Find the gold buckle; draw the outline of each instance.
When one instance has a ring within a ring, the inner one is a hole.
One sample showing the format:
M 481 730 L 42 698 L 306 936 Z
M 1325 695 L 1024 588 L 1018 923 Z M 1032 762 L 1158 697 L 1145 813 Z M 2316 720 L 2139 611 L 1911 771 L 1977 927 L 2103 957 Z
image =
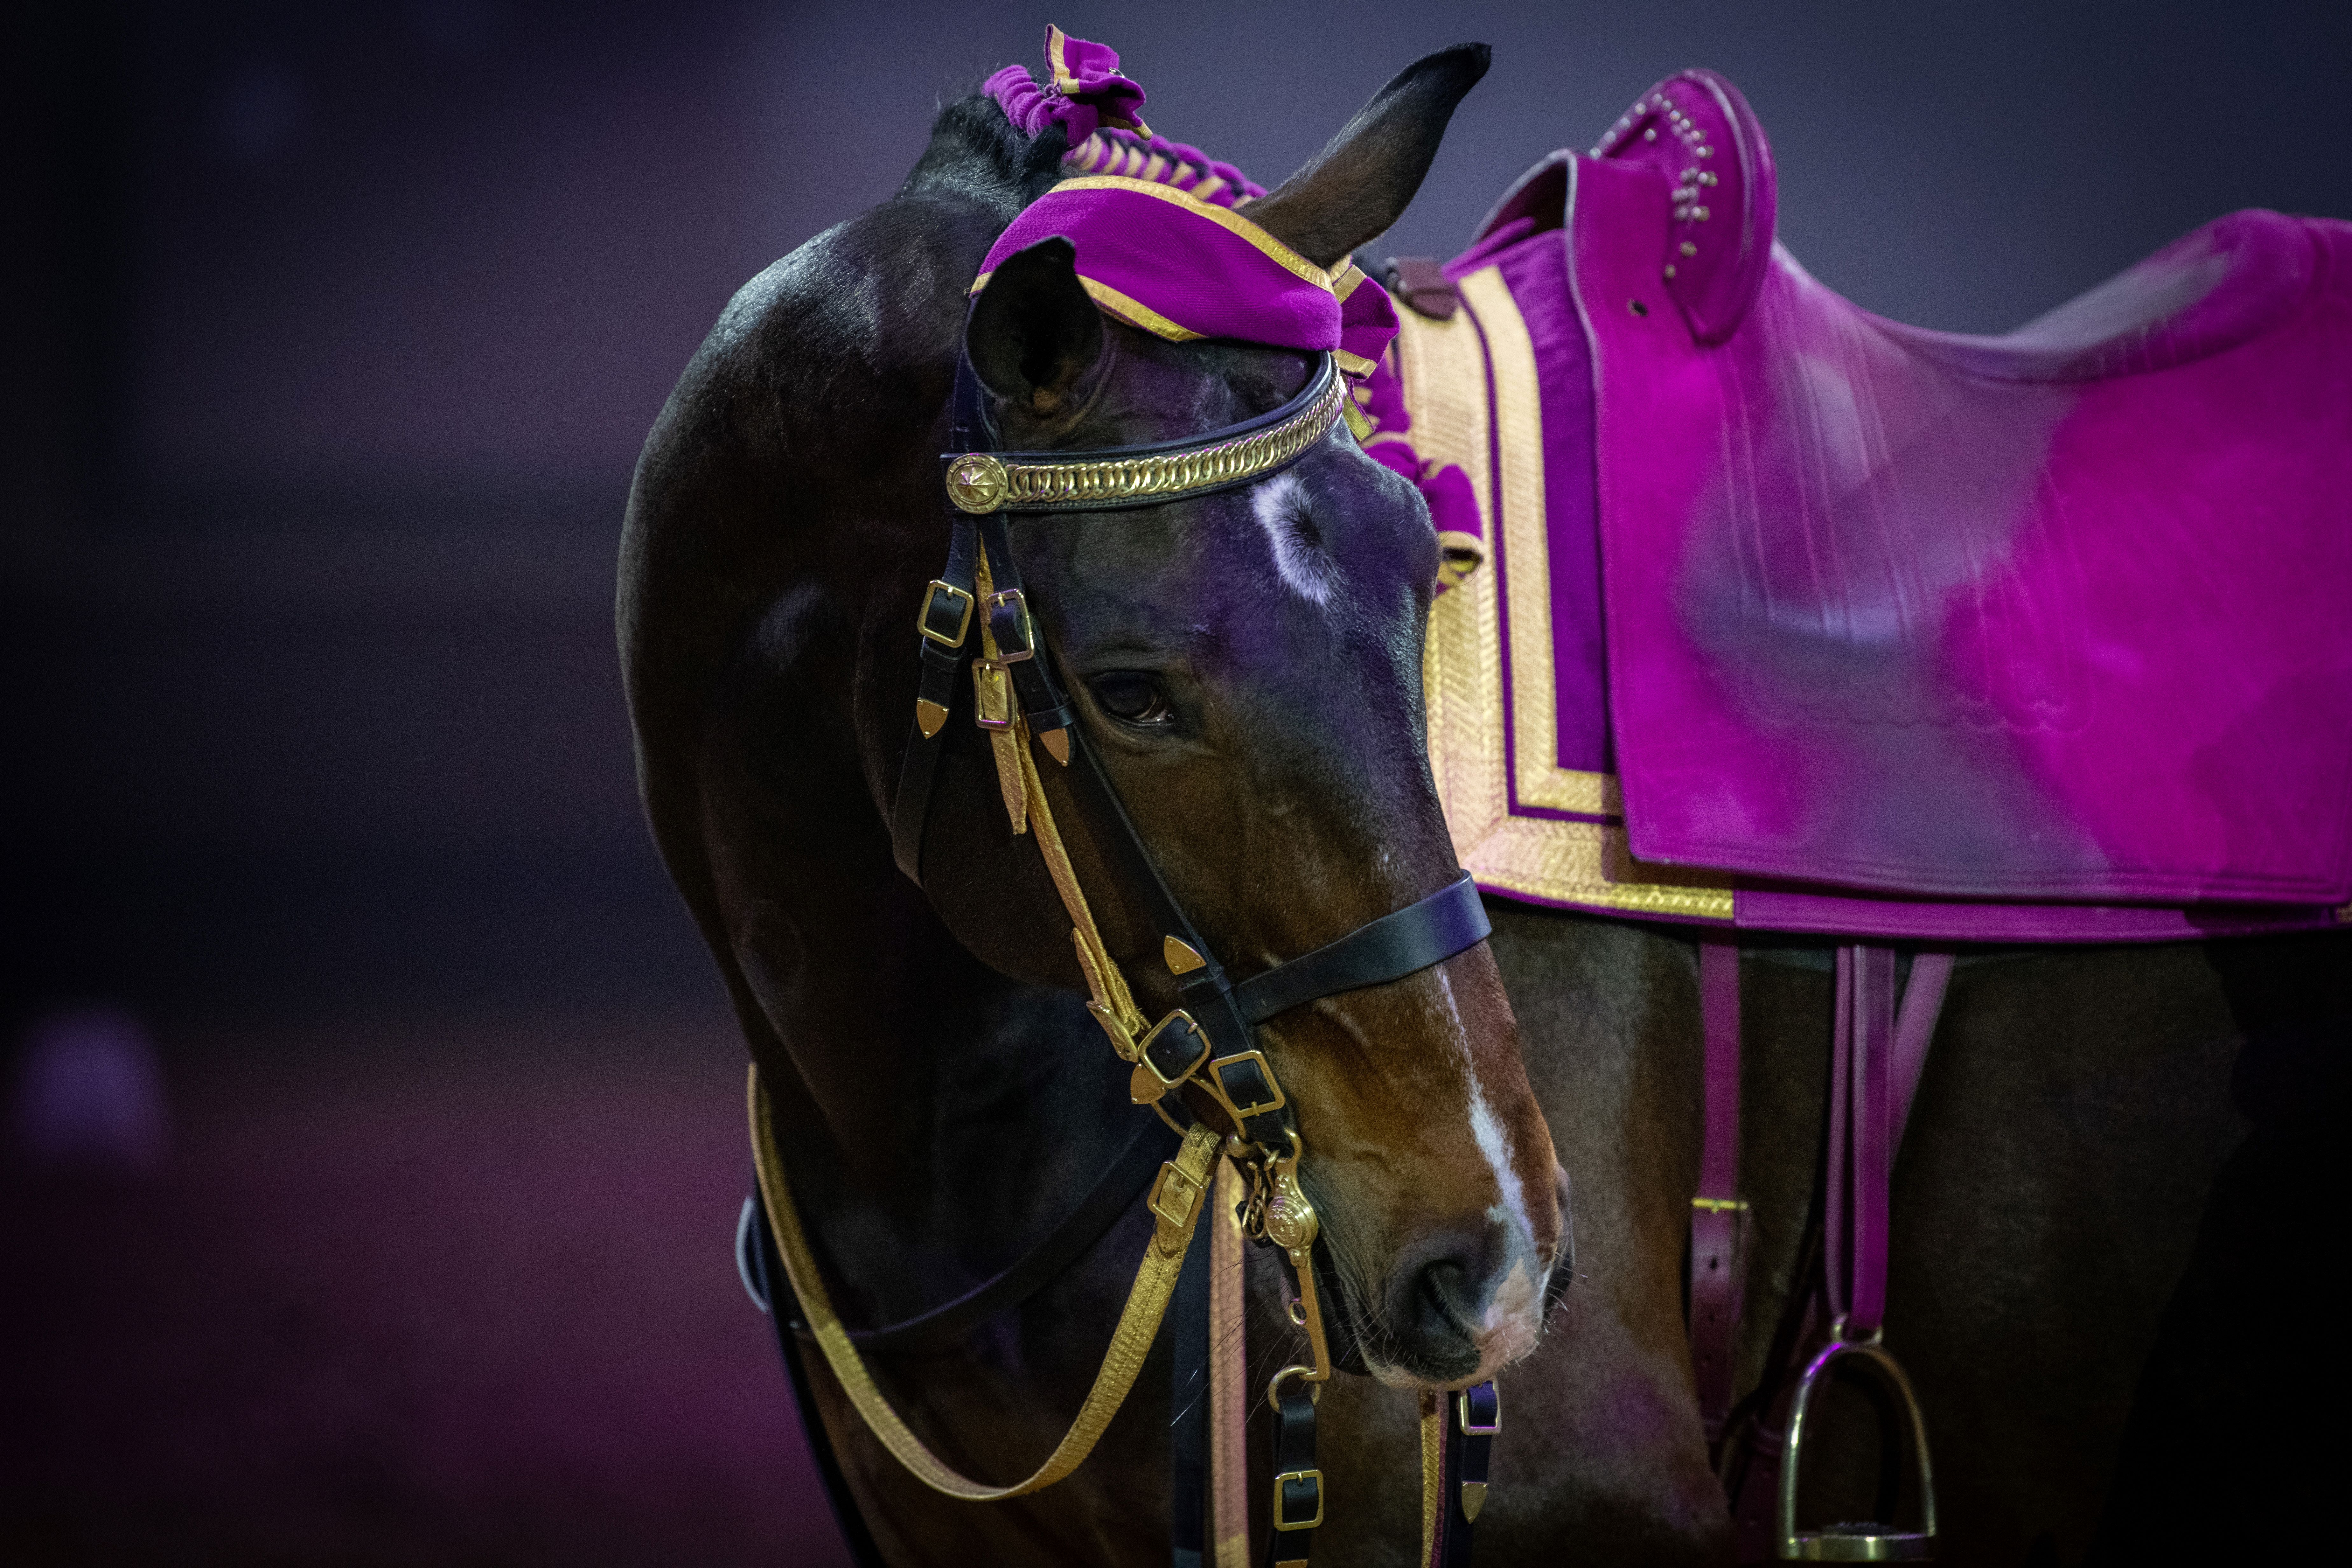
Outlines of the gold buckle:
M 1005 669 L 994 660 L 981 659 L 973 661 L 972 668 L 976 703 L 975 722 L 980 728 L 992 731 L 1008 731 L 1013 727 L 1015 717 L 1011 683 Z
M 992 629 L 995 611 L 1008 605 L 1017 613 L 1019 619 L 1019 651 L 1005 653 L 1003 636 L 997 636 L 999 652 L 996 663 L 1007 666 L 1034 658 L 1035 641 L 1034 621 L 1026 605 L 1024 595 L 1020 589 L 993 592 L 987 600 Z
M 1213 1059 L 1203 1083 L 1222 1107 L 1234 1117 L 1237 1125 L 1246 1118 L 1279 1110 L 1287 1104 L 1286 1098 L 1273 1069 L 1260 1050 L 1253 1049 Z M 1235 1103 L 1224 1088 L 1222 1070 L 1226 1065 L 1255 1060 L 1272 1099 L 1244 1107 Z
M 1703 1197 L 1695 1197 L 1690 1201 L 1694 1209 L 1708 1213 L 1744 1212 L 1750 1208 L 1748 1201 L 1740 1199 L 1727 1199 Z
M 949 648 L 961 647 L 968 633 L 974 610 L 975 600 L 971 594 L 941 580 L 933 580 L 929 584 L 918 616 L 918 629 L 926 639 Z M 933 601 L 942 592 L 962 601 L 957 631 L 951 638 L 931 630 L 929 620 Z
M 1203 1191 L 1203 1186 L 1171 1161 L 1164 1163 L 1146 1204 L 1150 1211 L 1178 1232 L 1189 1222 Z
M 1281 1473 L 1274 1478 L 1272 1496 L 1272 1511 L 1273 1528 L 1277 1531 L 1294 1531 L 1312 1529 L 1320 1525 L 1324 1518 L 1324 1499 L 1321 1472 L 1318 1468 Z M 1292 1480 L 1311 1481 L 1314 1487 L 1315 1510 L 1313 1518 L 1301 1521 L 1291 1521 L 1286 1519 L 1284 1502 L 1284 1485 Z
M 1175 1088 L 1193 1076 L 1212 1048 L 1206 1034 L 1188 1012 L 1181 1008 L 1173 1010 L 1153 1026 L 1139 1043 L 1137 1059 L 1161 1084 L 1163 1090 Z M 1201 1043 L 1199 1052 L 1192 1058 L 1181 1072 L 1172 1078 L 1161 1073 L 1150 1055 L 1151 1044 L 1165 1031 L 1180 1021 L 1199 1037 Z
M 1492 1436 L 1500 1431 L 1500 1405 L 1497 1398 L 1496 1420 L 1490 1425 L 1474 1425 L 1468 1415 L 1467 1391 L 1458 1391 L 1455 1395 L 1457 1419 L 1462 1434 L 1466 1436 Z

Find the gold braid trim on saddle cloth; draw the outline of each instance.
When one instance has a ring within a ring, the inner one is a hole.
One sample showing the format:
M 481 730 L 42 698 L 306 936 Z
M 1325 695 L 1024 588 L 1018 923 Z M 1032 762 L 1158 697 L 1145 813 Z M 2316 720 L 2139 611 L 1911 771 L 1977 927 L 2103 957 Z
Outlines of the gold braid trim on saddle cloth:
M 1631 854 L 1616 775 L 1558 767 L 1554 656 L 1538 364 L 1528 326 L 1499 268 L 1489 265 L 1457 280 L 1462 310 L 1442 321 L 1405 310 L 1394 353 L 1413 447 L 1429 469 L 1458 465 L 1468 480 L 1485 527 L 1488 561 L 1454 579 L 1433 604 L 1423 669 L 1430 764 L 1460 862 L 1484 889 L 1605 911 L 1729 921 L 1734 913 L 1730 879 L 1718 874 L 1641 862 Z M 1576 814 L 1583 819 L 1520 812 L 1520 805 Z

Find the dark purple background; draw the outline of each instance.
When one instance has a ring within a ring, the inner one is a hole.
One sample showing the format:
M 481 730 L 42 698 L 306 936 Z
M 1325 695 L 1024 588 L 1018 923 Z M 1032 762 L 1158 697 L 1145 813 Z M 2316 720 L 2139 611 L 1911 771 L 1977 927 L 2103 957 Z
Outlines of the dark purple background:
M 5 1023 L 84 998 L 128 1003 L 157 1029 L 181 1137 L 164 1176 L 113 1184 L 16 1170 L 5 1190 L 14 1358 L 0 1378 L 39 1395 L 0 1402 L 8 1529 L 36 1518 L 55 1561 L 131 1559 L 180 1533 L 283 1561 L 583 1561 L 545 1522 L 585 1511 L 610 1561 L 774 1553 L 808 1504 L 769 1354 L 720 1251 L 741 1177 L 733 1045 L 708 964 L 644 840 L 612 650 L 610 562 L 634 455 L 677 372 L 730 292 L 772 258 L 894 188 L 920 147 L 931 105 L 1006 60 L 1034 60 L 1045 20 L 1114 45 L 1150 93 L 1150 121 L 1275 183 L 1407 58 L 1465 36 L 1492 40 L 1497 58 L 1387 250 L 1448 255 L 1507 180 L 1553 145 L 1584 145 L 1653 79 L 1705 63 L 1740 83 L 1775 141 L 1786 241 L 1820 277 L 1876 310 L 1942 328 L 2004 330 L 2232 205 L 2352 215 L 2352 12 L 2306 4 L 1493 5 L 549 4 L 425 0 L 404 5 L 19 6 L 0 38 L 6 286 L 0 638 L 7 661 Z M 234 1423 L 205 1426 L 227 1395 L 188 1367 L 238 1368 Z M 147 1547 L 94 1524 L 148 1510 Z M 625 1413 L 593 1455 L 562 1434 Z M 686 1344 L 725 1347 L 663 1383 Z

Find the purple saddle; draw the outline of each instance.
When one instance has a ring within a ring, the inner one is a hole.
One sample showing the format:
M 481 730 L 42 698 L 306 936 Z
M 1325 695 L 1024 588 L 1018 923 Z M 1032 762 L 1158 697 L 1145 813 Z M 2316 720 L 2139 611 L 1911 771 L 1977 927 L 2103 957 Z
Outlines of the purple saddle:
M 1948 939 L 2130 939 L 2330 922 L 2352 903 L 2352 225 L 2251 210 L 2224 216 L 2016 332 L 1987 338 L 1927 331 L 1873 316 L 1819 284 L 1774 240 L 1775 171 L 1761 127 L 1728 81 L 1690 70 L 1647 92 L 1590 154 L 1555 153 L 1517 184 L 1446 272 L 1464 307 L 1458 317 L 1410 316 L 1393 363 L 1396 413 L 1371 438 L 1408 441 L 1426 488 L 1449 468 L 1476 494 L 1475 519 L 1489 563 L 1450 585 L 1432 623 L 1432 750 L 1465 861 L 1487 887 L 1559 903 L 1772 927 Z

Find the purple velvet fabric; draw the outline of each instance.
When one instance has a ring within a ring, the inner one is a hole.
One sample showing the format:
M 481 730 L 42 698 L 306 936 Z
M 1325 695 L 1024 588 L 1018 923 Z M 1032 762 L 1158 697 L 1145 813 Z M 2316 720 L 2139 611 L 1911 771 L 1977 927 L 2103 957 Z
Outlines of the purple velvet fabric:
M 1104 312 L 1174 342 L 1201 337 L 1225 338 L 1306 351 L 1338 351 L 1351 374 L 1369 371 L 1395 332 L 1395 316 L 1384 290 L 1365 282 L 1349 263 L 1334 278 L 1237 213 L 1203 203 L 1168 184 L 1119 176 L 1086 175 L 1063 182 L 1024 210 L 992 247 L 975 289 L 1008 257 L 1052 237 L 1072 243 L 1078 274 Z M 1335 286 L 1350 290 L 1343 303 Z
M 1394 304 L 1386 289 L 1371 282 L 1350 259 L 1342 263 L 1332 278 L 1333 289 L 1339 300 L 1339 341 L 1335 346 L 1343 368 L 1355 376 L 1366 375 L 1378 363 L 1399 331 Z
M 1488 537 L 1469 478 L 1458 465 L 1424 460 L 1411 442 L 1412 422 L 1392 357 L 1384 354 L 1354 393 L 1360 408 L 1372 430 L 1363 442 L 1366 453 L 1415 484 L 1430 510 L 1433 529 L 1441 534 L 1464 534 L 1484 546 Z M 1434 588 L 1442 595 L 1453 584 L 1442 572 Z
M 1139 116 L 1146 96 L 1139 84 L 1118 73 L 1118 57 L 1109 47 L 1067 37 L 1056 26 L 1048 26 L 1045 40 L 1047 79 L 1041 87 L 1022 66 L 1006 67 L 987 79 L 982 89 L 996 99 L 1015 128 L 1033 138 L 1051 124 L 1062 124 L 1074 149 L 1104 126 L 1150 134 Z
M 1655 289 L 1668 201 L 1653 170 L 1594 162 L 1579 169 L 1574 270 L 1604 390 L 1597 445 L 1615 733 L 1634 849 L 1647 858 L 1916 896 L 2084 902 L 2336 904 L 2352 897 L 2352 226 L 2273 217 L 2237 222 L 2312 247 L 2308 283 L 2287 278 L 2269 331 L 2161 368 L 2084 381 L 2000 381 L 1951 366 L 1838 299 L 1779 254 L 1749 317 L 1716 350 L 1697 345 L 1675 314 L 1629 308 Z M 2276 269 L 2211 286 L 2278 295 Z
M 1534 346 L 1538 374 L 1560 767 L 1616 773 L 1632 851 L 1641 861 L 1731 874 L 1740 926 L 1940 942 L 2162 941 L 2307 928 L 2352 919 L 2352 225 L 2249 211 L 2210 224 L 2096 290 L 2000 339 L 1928 332 L 1874 318 L 1824 289 L 1772 243 L 1774 188 L 1761 131 L 1728 83 L 1696 71 L 1662 82 L 1590 157 L 1554 153 L 1508 192 L 1449 275 L 1498 271 Z M 1426 484 L 1407 442 L 1382 458 Z M 1508 626 L 1501 724 L 1513 745 Z
M 1613 124 L 1594 150 L 1594 157 L 1654 168 L 1669 184 L 1668 235 L 1658 276 L 1697 343 L 1718 344 L 1738 329 L 1758 294 L 1771 257 L 1777 205 L 1777 177 L 1767 140 L 1748 102 L 1728 80 L 1711 71 L 1694 68 L 1660 81 Z
M 1537 350 L 1541 423 L 1544 435 L 1544 491 L 1556 689 L 1557 766 L 1592 773 L 1615 771 L 1606 694 L 1607 664 L 1602 636 L 1601 560 L 1591 448 L 1594 406 L 1591 356 L 1569 287 L 1565 248 L 1555 230 L 1488 252 L 1520 310 Z
M 1078 273 L 1099 309 L 1119 320 L 1172 341 L 1216 337 L 1336 354 L 1343 372 L 1359 378 L 1370 373 L 1397 331 L 1392 302 L 1348 259 L 1327 271 L 1231 209 L 1265 192 L 1234 167 L 1150 133 L 1137 116 L 1145 99 L 1141 88 L 1118 72 L 1115 50 L 1047 28 L 1047 80 L 1041 88 L 1022 67 L 1007 67 L 985 84 L 1015 128 L 1033 137 L 1052 124 L 1062 124 L 1072 146 L 1064 162 L 1074 174 L 1024 211 L 992 247 L 973 288 L 982 289 L 1002 259 L 1051 237 L 1069 240 Z

